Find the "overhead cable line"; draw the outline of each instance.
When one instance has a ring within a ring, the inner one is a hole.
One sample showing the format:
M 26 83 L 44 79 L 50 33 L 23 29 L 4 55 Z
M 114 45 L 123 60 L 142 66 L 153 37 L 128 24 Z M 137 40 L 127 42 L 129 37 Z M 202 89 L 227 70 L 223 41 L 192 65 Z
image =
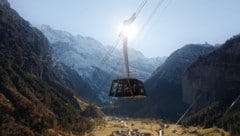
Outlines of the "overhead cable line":
M 150 15 L 147 20 L 140 29 L 139 34 L 137 35 L 141 36 L 144 35 L 144 32 L 147 27 L 148 25 L 149 27 L 149 24 L 159 9 L 163 4 L 164 2 L 164 0 L 160 0 L 157 4 L 157 5 L 154 9 Z M 167 3 L 166 7 L 163 9 L 161 13 L 163 13 L 164 10 L 167 9 L 168 6 L 170 2 L 168 3 Z M 132 42 L 135 43 L 137 39 L 135 38 L 136 39 Z
M 165 0 L 160 0 L 157 5 L 154 9 L 153 11 L 150 15 L 147 20 L 147 23 L 146 21 L 142 28 L 142 32 L 145 28 L 150 22 L 154 16 L 157 12 L 159 8 L 160 8 L 164 1 Z
M 201 97 L 202 93 L 201 92 L 198 96 L 192 103 L 189 107 L 184 113 L 178 120 L 175 124 L 178 125 L 179 123 L 191 109 L 194 105 L 199 99 Z
M 109 58 L 109 57 L 112 53 L 117 47 L 119 45 L 120 39 L 119 37 L 118 39 L 116 39 L 112 46 L 103 57 L 104 58 L 100 61 L 99 65 L 102 65 L 106 63 L 106 62 Z M 92 73 L 91 77 L 94 76 L 96 76 L 97 72 L 97 70 L 99 69 L 95 68 Z
M 223 116 L 227 114 L 231 109 L 237 102 L 240 98 L 240 94 L 232 103 L 228 108 L 224 114 Z
M 138 9 L 136 10 L 135 15 L 136 13 L 135 17 L 137 17 L 140 13 L 146 4 L 148 0 L 143 0 L 143 1 L 140 5 Z

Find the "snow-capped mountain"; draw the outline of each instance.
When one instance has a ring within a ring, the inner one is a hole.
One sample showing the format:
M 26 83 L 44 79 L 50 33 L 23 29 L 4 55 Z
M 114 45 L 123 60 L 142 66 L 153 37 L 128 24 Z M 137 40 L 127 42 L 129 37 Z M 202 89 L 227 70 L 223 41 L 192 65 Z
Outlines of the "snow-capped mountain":
M 48 39 L 51 44 L 57 61 L 61 62 L 68 66 L 77 71 L 79 75 L 89 82 L 93 89 L 97 91 L 98 96 L 103 100 L 106 100 L 105 96 L 108 96 L 108 90 L 111 84 L 111 80 L 116 78 L 123 77 L 123 67 L 122 50 L 117 48 L 110 54 L 107 53 L 114 47 L 110 46 L 104 46 L 98 41 L 90 37 L 84 37 L 80 35 L 73 35 L 65 31 L 60 30 L 56 30 L 46 25 L 39 25 L 41 26 L 36 26 Z M 141 52 L 130 48 L 129 50 L 129 54 L 130 76 L 138 78 L 144 81 L 149 77 L 156 68 L 162 64 L 165 59 L 160 57 L 154 58 L 148 58 L 144 56 Z

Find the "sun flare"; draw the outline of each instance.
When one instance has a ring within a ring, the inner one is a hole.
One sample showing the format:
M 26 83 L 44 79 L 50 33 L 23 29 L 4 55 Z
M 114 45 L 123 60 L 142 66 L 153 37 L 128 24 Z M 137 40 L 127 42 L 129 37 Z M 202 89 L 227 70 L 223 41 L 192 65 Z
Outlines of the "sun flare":
M 131 39 L 132 38 L 136 35 L 137 31 L 136 26 L 135 24 L 127 25 L 125 25 L 121 24 L 119 28 L 120 35 L 121 33 L 123 36 L 127 36 L 126 37 Z

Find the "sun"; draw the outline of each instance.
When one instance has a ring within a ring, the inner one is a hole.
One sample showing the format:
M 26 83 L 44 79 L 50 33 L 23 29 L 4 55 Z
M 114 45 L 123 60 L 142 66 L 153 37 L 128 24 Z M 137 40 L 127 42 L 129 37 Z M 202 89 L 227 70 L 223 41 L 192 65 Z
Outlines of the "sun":
M 121 24 L 119 28 L 119 30 L 120 34 L 121 34 L 126 37 L 131 39 L 132 38 L 136 35 L 137 31 L 136 26 L 135 24 L 127 25 L 125 25 Z

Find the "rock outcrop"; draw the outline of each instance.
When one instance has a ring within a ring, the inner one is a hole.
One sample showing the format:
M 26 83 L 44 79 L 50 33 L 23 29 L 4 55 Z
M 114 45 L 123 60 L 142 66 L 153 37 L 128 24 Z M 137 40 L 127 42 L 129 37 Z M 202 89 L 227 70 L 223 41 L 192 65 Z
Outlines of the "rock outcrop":
M 199 57 L 197 61 L 190 65 L 184 74 L 182 83 L 183 85 L 183 101 L 189 104 L 197 97 L 201 94 L 201 97 L 195 108 L 200 109 L 210 104 L 215 101 L 224 101 L 224 104 L 228 105 L 235 99 L 236 99 L 240 92 L 240 51 L 240 34 L 232 38 L 225 43 L 216 50 L 210 54 Z

